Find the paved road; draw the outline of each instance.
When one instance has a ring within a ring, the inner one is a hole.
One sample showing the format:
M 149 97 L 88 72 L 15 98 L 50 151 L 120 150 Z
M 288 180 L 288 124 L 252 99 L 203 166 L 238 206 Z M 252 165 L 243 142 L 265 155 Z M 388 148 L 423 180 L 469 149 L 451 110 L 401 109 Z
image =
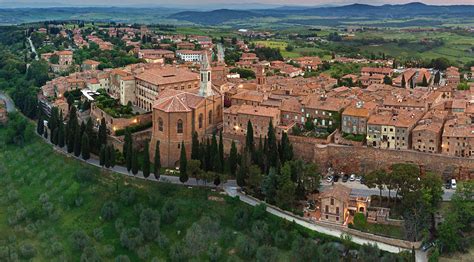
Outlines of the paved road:
M 225 54 L 223 45 L 220 43 L 217 44 L 218 57 L 218 61 L 223 63 L 224 61 L 225 63 Z
M 33 53 L 35 53 L 35 60 L 37 60 L 38 62 L 39 58 L 39 57 L 34 46 L 32 41 L 30 37 L 27 38 L 30 45 L 31 51 Z
M 348 187 L 352 189 L 352 194 L 355 195 L 362 196 L 379 195 L 380 193 L 379 189 L 375 188 L 368 188 L 366 185 L 360 184 L 361 183 L 356 181 L 352 182 L 349 181 L 345 183 L 340 180 L 336 184 L 341 184 Z M 443 197 L 443 201 L 450 201 L 455 191 L 455 190 L 450 189 L 448 190 L 443 188 L 444 192 Z M 323 191 L 331 186 L 331 183 L 327 183 L 325 179 L 322 183 L 322 191 Z M 382 190 L 382 196 L 388 196 L 390 192 L 386 189 Z M 395 197 L 395 192 L 396 191 L 392 190 L 390 195 Z
M 2 92 L 0 92 L 0 99 L 1 99 L 7 102 L 6 103 L 7 112 L 15 112 L 16 110 L 15 106 L 11 98 L 6 94 Z

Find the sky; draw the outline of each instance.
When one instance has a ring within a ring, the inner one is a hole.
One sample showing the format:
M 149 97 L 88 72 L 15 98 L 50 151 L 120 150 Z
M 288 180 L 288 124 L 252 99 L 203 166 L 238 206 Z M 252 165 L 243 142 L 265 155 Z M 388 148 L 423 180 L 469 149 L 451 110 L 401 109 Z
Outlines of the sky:
M 84 0 L 76 1 L 78 0 L 0 0 L 0 7 L 5 6 L 16 7 L 14 6 L 30 7 L 72 5 L 90 6 L 101 5 L 119 6 L 130 5 L 144 6 L 151 5 L 156 5 L 172 7 L 175 6 L 191 6 L 196 7 L 202 5 L 208 6 L 211 5 L 221 8 L 227 5 L 231 6 L 236 4 L 271 5 L 303 5 L 307 6 L 328 5 L 340 5 L 356 3 L 360 3 L 377 5 L 386 4 L 396 4 L 412 2 L 422 2 L 427 4 L 440 5 L 467 4 L 474 5 L 474 0 L 289 0 L 206 0 L 177 0 L 175 1 L 165 0 Z

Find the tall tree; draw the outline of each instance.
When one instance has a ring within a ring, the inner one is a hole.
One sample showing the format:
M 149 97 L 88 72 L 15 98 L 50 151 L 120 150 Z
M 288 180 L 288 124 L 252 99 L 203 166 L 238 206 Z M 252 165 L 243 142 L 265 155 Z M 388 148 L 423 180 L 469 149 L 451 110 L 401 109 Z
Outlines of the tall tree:
M 106 143 L 105 146 L 105 157 L 104 164 L 106 168 L 110 168 L 111 164 L 110 152 L 110 148 Z
M 136 150 L 132 150 L 132 174 L 135 175 L 138 173 L 139 169 L 138 156 L 138 152 Z
M 109 148 L 110 165 L 110 167 L 112 167 L 113 168 L 116 164 L 116 156 L 115 149 L 113 145 L 110 145 Z
M 236 145 L 234 139 L 232 142 L 230 151 L 228 160 L 230 172 L 232 176 L 235 176 L 237 167 L 237 159 L 238 155 L 237 154 L 237 150 Z
M 401 82 L 401 86 L 402 88 L 406 88 L 406 80 L 404 74 L 402 76 Z
M 437 71 L 434 78 L 434 84 L 439 85 L 441 77 L 441 75 L 439 71 Z
M 37 132 L 39 135 L 43 135 L 44 131 L 44 122 L 42 114 L 40 114 L 38 118 L 37 125 Z
M 277 172 L 275 168 L 271 167 L 268 174 L 265 178 L 262 184 L 262 192 L 264 193 L 265 197 L 265 201 L 269 203 L 270 204 L 275 204 L 275 200 L 278 187 L 278 183 Z
M 87 133 L 84 133 L 82 136 L 82 142 L 81 146 L 82 152 L 82 157 L 84 160 L 88 160 L 90 157 L 90 148 L 89 139 Z
M 147 142 L 145 143 L 144 152 L 143 166 L 142 168 L 144 177 L 147 178 L 149 177 L 150 173 L 150 162 L 149 147 L 149 143 Z
M 130 140 L 126 144 L 124 153 L 126 162 L 127 171 L 128 171 L 129 173 L 132 168 L 133 149 L 133 141 L 131 138 L 130 132 L 128 131 L 126 131 L 129 135 Z
M 161 164 L 160 149 L 160 142 L 161 141 L 157 140 L 155 149 L 154 164 L 154 174 L 156 179 L 159 179 L 160 175 Z
M 223 138 L 222 131 L 220 131 L 219 138 L 219 155 L 220 168 L 217 172 L 224 173 L 224 149 Z
M 179 164 L 180 170 L 180 180 L 183 184 L 184 183 L 188 180 L 187 167 L 187 159 L 185 147 L 184 142 L 184 140 L 181 144 L 180 160 Z
M 96 148 L 96 152 L 101 149 L 99 148 L 101 147 L 97 148 L 96 140 L 97 136 L 95 134 L 93 127 L 93 123 L 91 118 L 89 118 L 86 123 L 86 128 L 85 132 L 87 133 L 89 140 L 91 151 L 93 151 L 92 149 Z
M 105 153 L 106 155 L 105 151 L 106 151 L 105 145 L 102 145 L 100 150 L 99 157 L 99 162 L 101 166 L 104 166 L 105 164 L 105 157 L 106 159 Z
M 275 198 L 276 204 L 283 209 L 288 209 L 292 208 L 295 198 L 295 186 L 291 178 L 291 167 L 289 163 L 286 163 L 281 170 L 281 174 L 278 178 L 278 186 Z
M 58 136 L 58 127 L 55 127 L 52 131 L 51 133 L 50 140 L 52 144 L 57 145 L 58 143 L 57 144 Z
M 195 132 L 193 132 L 192 139 L 191 158 L 191 159 L 195 160 L 199 160 L 201 159 L 200 152 L 200 144 L 198 136 L 198 134 L 195 130 Z
M 65 146 L 65 127 L 63 122 L 61 121 L 59 122 L 58 133 L 58 145 L 61 149 L 62 148 Z
M 104 145 L 107 144 L 107 130 L 105 118 L 102 118 L 101 121 L 101 123 L 99 127 L 98 136 L 98 146 Z
M 268 129 L 268 133 L 267 135 L 268 139 L 267 144 L 268 142 L 268 150 L 265 155 L 268 155 L 269 162 L 269 166 L 272 167 L 276 168 L 278 171 L 279 167 L 279 159 L 277 141 L 275 133 L 275 130 L 273 126 L 272 120 L 270 120 Z
M 213 134 L 212 139 L 211 149 L 212 163 L 212 168 L 211 170 L 215 172 L 220 172 L 221 168 L 222 168 L 222 164 L 220 161 L 219 150 L 217 142 L 217 139 L 215 134 Z
M 251 155 L 253 155 L 254 151 L 254 146 L 255 148 L 254 141 L 254 133 L 252 124 L 250 120 L 249 119 L 247 125 L 246 142 L 246 150 L 250 152 Z
M 279 150 L 281 162 L 282 166 L 286 161 L 288 161 L 292 160 L 293 156 L 293 149 L 288 137 L 288 135 L 285 131 L 284 133 L 283 131 L 279 149 Z
M 81 153 L 81 145 L 82 139 L 80 129 L 78 126 L 75 130 L 74 139 L 74 155 L 77 157 L 79 157 Z

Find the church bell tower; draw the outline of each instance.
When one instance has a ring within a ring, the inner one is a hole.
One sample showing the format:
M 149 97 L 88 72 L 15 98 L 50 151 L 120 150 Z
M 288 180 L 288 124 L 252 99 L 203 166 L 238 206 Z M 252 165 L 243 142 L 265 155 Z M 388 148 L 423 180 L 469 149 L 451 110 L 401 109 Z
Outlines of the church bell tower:
M 209 96 L 214 95 L 214 93 L 212 89 L 211 72 L 211 67 L 209 63 L 207 51 L 202 54 L 202 60 L 200 70 L 200 86 L 199 95 L 205 97 Z

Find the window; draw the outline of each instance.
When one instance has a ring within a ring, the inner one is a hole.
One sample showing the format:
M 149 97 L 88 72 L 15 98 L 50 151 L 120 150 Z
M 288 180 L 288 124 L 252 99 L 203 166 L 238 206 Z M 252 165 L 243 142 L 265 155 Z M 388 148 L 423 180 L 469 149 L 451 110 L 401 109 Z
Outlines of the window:
M 199 114 L 198 121 L 198 127 L 201 128 L 202 128 L 203 122 L 203 114 L 201 114 L 203 113 Z
M 325 213 L 328 213 L 329 212 L 329 208 L 327 204 L 325 207 Z
M 160 117 L 158 120 L 158 127 L 159 131 L 163 131 L 163 119 Z
M 182 134 L 183 132 L 183 122 L 180 118 L 177 122 L 177 132 L 178 134 Z
M 209 121 L 209 124 L 212 124 L 212 110 L 210 110 L 209 113 L 208 117 Z
M 334 205 L 334 200 L 335 199 L 331 198 L 331 205 Z
M 336 207 L 336 214 L 339 214 L 339 207 Z

